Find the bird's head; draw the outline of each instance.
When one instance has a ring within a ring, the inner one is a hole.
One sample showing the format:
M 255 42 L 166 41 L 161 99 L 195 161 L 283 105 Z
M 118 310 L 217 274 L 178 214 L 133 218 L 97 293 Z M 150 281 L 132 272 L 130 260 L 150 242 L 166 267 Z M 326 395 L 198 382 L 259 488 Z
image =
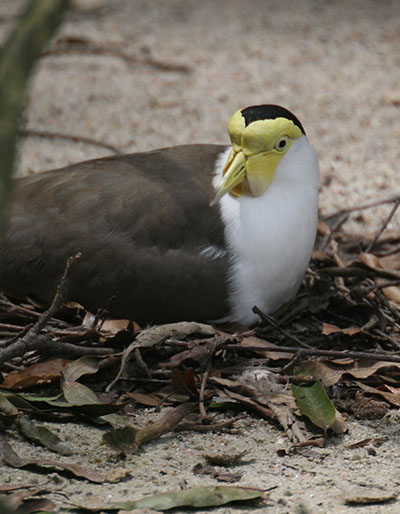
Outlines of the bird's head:
M 263 195 L 273 181 L 276 169 L 280 161 L 289 151 L 293 141 L 305 134 L 304 130 L 300 122 L 291 112 L 284 108 L 276 105 L 263 105 L 249 107 L 237 111 L 230 120 L 228 129 L 232 145 L 232 149 L 223 170 L 222 178 L 217 186 L 211 205 L 215 204 L 228 192 L 234 196 L 239 197 L 244 194 L 256 197 Z

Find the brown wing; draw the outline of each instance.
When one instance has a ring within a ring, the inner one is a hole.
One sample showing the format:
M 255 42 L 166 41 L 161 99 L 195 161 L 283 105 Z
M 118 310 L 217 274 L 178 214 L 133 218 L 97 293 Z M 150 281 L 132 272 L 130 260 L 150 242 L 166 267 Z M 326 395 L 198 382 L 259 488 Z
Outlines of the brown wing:
M 225 147 L 214 145 L 187 145 L 120 157 L 113 157 L 84 162 L 65 168 L 15 180 L 15 184 L 0 273 L 0 286 L 20 294 L 33 294 L 47 301 L 53 296 L 68 257 L 80 251 L 82 256 L 77 267 L 70 298 L 80 302 L 91 310 L 104 306 L 113 295 L 117 296 L 108 308 L 114 315 L 131 318 L 143 322 L 161 322 L 186 319 L 215 319 L 227 314 L 226 287 L 227 257 L 211 259 L 201 254 L 201 250 L 209 246 L 225 248 L 224 233 L 218 206 L 209 207 L 215 161 Z

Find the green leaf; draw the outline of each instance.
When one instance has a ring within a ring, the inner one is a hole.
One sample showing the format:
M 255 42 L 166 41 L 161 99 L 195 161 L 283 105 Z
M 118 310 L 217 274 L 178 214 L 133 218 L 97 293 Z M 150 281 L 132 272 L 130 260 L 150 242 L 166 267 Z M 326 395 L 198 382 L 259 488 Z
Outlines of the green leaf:
M 163 511 L 179 507 L 196 507 L 201 508 L 221 505 L 235 501 L 244 501 L 258 498 L 262 498 L 264 494 L 262 490 L 253 488 L 222 486 L 214 487 L 203 487 L 174 491 L 156 495 L 135 501 L 129 501 L 118 504 L 114 507 L 124 510 L 147 508 Z
M 18 420 L 18 424 L 21 431 L 27 438 L 46 447 L 55 452 L 65 455 L 70 455 L 72 454 L 71 450 L 67 448 L 61 439 L 55 434 L 42 425 L 38 425 L 35 421 L 31 420 L 26 416 L 21 416 Z
M 332 402 L 329 398 L 321 382 L 316 379 L 314 383 L 303 385 L 291 385 L 292 392 L 296 400 L 296 403 L 302 415 L 308 417 L 313 424 L 321 428 L 325 431 L 335 423 L 336 417 L 336 410 Z M 301 375 L 309 375 L 308 373 L 301 369 Z
M 94 422 L 109 423 L 114 426 L 123 426 L 127 424 L 124 421 L 120 416 L 113 414 L 124 406 L 120 404 L 107 404 L 101 401 L 93 391 L 84 385 L 77 382 L 64 382 L 62 386 L 64 397 L 67 403 L 65 407 L 74 407 L 75 410 L 89 418 Z M 98 419 L 94 419 L 96 416 Z
M 10 416 L 16 416 L 18 413 L 18 409 L 14 406 L 12 402 L 10 402 L 6 395 L 1 392 L 0 393 L 0 411 L 2 411 L 5 415 Z

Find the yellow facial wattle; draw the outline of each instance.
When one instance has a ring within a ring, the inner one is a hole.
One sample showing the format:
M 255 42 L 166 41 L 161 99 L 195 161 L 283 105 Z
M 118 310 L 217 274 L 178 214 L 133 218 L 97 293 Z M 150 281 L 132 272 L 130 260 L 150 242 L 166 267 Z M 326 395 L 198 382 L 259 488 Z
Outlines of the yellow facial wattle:
M 273 181 L 276 169 L 283 156 L 287 153 L 294 140 L 302 135 L 302 131 L 293 121 L 283 117 L 253 121 L 246 126 L 246 121 L 240 109 L 232 117 L 228 125 L 228 129 L 232 145 L 232 150 L 224 167 L 222 179 L 216 188 L 216 192 L 211 204 L 216 203 L 224 194 L 229 193 L 237 197 L 246 194 L 257 197 L 264 194 Z

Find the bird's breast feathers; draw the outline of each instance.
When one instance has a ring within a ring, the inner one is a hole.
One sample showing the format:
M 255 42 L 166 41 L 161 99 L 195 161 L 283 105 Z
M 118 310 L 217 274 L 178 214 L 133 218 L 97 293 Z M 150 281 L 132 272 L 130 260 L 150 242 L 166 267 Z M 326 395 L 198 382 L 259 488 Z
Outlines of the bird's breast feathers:
M 278 166 L 273 182 L 264 195 L 257 197 L 243 195 L 240 199 L 228 194 L 220 200 L 221 215 L 225 225 L 225 238 L 230 253 L 229 288 L 231 315 L 226 318 L 239 320 L 248 325 L 257 319 L 251 308 L 255 305 L 265 312 L 272 312 L 295 294 L 300 285 L 309 261 L 314 243 L 317 223 L 319 169 L 315 152 L 304 135 L 293 142 L 291 149 Z M 214 182 L 218 184 L 221 174 L 221 169 L 229 153 L 227 149 L 217 162 Z

